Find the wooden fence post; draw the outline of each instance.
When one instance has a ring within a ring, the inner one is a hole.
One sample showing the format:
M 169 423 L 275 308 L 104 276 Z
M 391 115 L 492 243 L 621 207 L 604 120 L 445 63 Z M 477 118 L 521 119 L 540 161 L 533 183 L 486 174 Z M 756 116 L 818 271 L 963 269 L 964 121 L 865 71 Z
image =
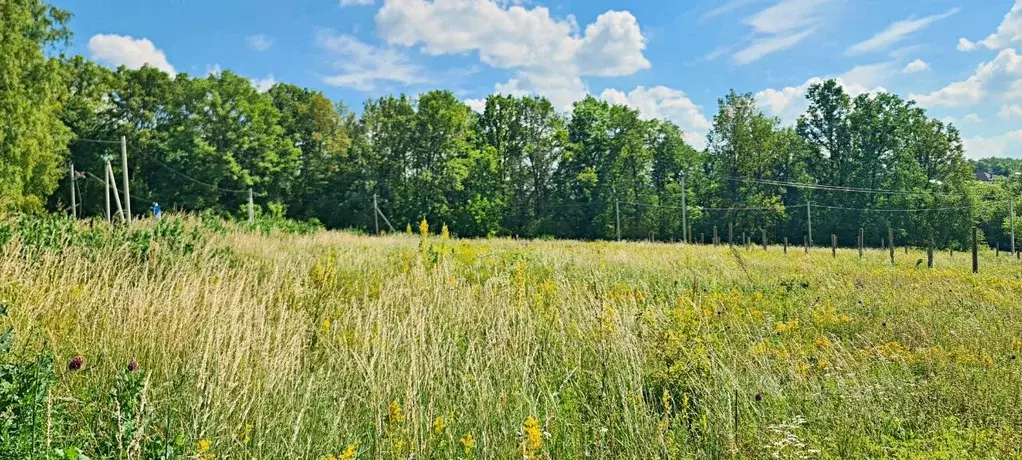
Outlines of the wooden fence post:
M 786 237 L 785 236 L 783 240 L 784 248 L 784 254 L 787 254 L 788 248 L 788 238 Z
M 713 228 L 713 242 L 714 246 L 718 246 L 719 245 L 718 232 L 716 224 Z
M 832 255 L 835 259 L 836 257 L 837 242 L 837 238 L 836 234 L 832 234 L 831 242 L 832 244 Z
M 762 236 L 762 241 L 761 241 L 764 251 L 768 250 L 767 249 L 767 237 L 766 230 L 762 228 L 761 232 Z
M 928 243 L 927 257 L 928 263 L 928 268 L 933 269 L 934 253 L 934 242 L 932 236 Z
M 729 222 L 728 227 L 729 247 L 729 248 L 733 248 L 733 235 L 734 237 L 733 230 L 733 222 Z

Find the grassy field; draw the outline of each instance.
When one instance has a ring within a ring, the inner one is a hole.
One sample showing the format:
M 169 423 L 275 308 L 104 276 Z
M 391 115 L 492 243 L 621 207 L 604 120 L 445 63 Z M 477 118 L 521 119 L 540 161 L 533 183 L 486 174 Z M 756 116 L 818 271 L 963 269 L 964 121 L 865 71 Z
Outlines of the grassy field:
M 94 458 L 580 458 L 1022 458 L 1022 280 L 1022 261 L 983 252 L 980 275 L 972 275 L 970 254 L 937 254 L 935 270 L 926 269 L 923 252 L 899 253 L 893 268 L 885 251 L 871 250 L 861 260 L 855 250 L 793 250 L 698 247 L 651 243 L 598 243 L 492 240 L 467 241 L 415 234 L 377 238 L 334 232 L 298 235 L 221 226 L 195 219 L 119 233 L 100 225 L 34 229 L 0 226 L 0 300 L 7 312 L 0 325 L 13 340 L 0 373 L 0 454 L 71 459 L 80 452 Z

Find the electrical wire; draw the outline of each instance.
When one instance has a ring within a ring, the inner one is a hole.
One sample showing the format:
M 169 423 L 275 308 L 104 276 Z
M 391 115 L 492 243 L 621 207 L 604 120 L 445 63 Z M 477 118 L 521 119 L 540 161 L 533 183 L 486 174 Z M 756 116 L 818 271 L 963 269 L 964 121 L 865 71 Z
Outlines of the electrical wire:
M 916 192 L 868 188 L 845 186 L 840 186 L 821 184 L 813 184 L 783 181 L 760 179 L 754 179 L 733 177 L 728 179 L 730 181 L 752 183 L 763 185 L 797 188 L 826 191 L 831 191 L 851 193 L 877 194 L 890 195 L 915 196 L 955 196 L 955 194 L 949 193 Z
M 243 190 L 227 189 L 203 182 L 193 178 L 172 168 L 169 166 L 153 158 L 149 158 L 149 159 L 170 171 L 192 182 L 202 185 L 211 189 L 227 193 L 234 193 L 245 194 L 249 193 L 249 189 Z

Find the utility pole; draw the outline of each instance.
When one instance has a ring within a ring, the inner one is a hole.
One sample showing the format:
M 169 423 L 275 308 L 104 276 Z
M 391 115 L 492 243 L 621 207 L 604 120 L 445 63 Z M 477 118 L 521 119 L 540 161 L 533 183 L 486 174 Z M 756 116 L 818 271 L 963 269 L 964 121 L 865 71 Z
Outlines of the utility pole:
M 122 135 L 121 142 L 122 164 L 123 172 L 122 170 L 123 182 L 124 204 L 125 217 L 126 222 L 130 224 L 132 219 L 131 214 L 130 202 L 129 181 L 126 142 L 126 137 Z
M 685 173 L 681 171 L 681 181 L 682 203 L 683 237 L 686 244 L 689 242 L 688 237 L 687 213 L 686 198 L 686 192 Z
M 807 218 L 808 240 L 808 247 L 812 247 L 813 243 L 812 230 L 812 222 L 811 207 L 811 203 L 808 201 L 806 205 L 807 209 Z
M 248 219 L 249 223 L 254 223 L 254 193 L 251 187 L 248 192 Z
M 621 239 L 621 232 L 620 215 L 619 200 L 615 197 L 615 204 L 616 226 L 616 232 L 617 240 L 620 241 Z
M 1010 221 L 1011 243 L 1011 250 L 1013 254 L 1016 253 L 1015 238 L 1015 222 L 1014 199 L 1014 194 L 1011 192 L 1009 192 L 1010 198 Z
M 106 166 L 108 180 L 114 191 L 113 195 L 116 203 L 119 215 L 121 215 L 123 222 L 128 222 L 124 212 L 117 188 L 116 183 L 116 177 L 112 170 L 112 166 L 108 160 Z
M 108 223 L 112 223 L 111 207 L 110 192 L 110 177 L 107 171 L 109 168 L 109 157 L 110 156 L 106 155 L 102 158 L 105 160 L 104 166 L 105 196 L 105 213 Z
M 379 210 L 377 204 L 377 196 L 374 192 L 373 199 L 374 215 L 375 229 L 375 233 L 378 237 L 380 233 L 379 224 Z
M 75 173 L 73 161 L 70 166 L 70 180 L 71 196 L 71 200 L 72 214 L 75 219 L 78 217 L 77 212 L 77 203 L 75 191 Z

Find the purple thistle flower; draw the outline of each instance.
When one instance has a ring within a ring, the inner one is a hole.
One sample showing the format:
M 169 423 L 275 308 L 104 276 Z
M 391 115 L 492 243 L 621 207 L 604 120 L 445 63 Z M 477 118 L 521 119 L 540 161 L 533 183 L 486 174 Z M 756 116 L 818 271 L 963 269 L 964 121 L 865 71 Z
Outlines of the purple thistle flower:
M 69 362 L 67 367 L 69 371 L 76 371 L 80 370 L 83 366 L 83 358 L 80 356 L 76 356 Z
M 127 367 L 129 372 L 135 372 L 138 368 L 138 363 L 134 360 L 133 360 L 129 362 L 128 367 Z

